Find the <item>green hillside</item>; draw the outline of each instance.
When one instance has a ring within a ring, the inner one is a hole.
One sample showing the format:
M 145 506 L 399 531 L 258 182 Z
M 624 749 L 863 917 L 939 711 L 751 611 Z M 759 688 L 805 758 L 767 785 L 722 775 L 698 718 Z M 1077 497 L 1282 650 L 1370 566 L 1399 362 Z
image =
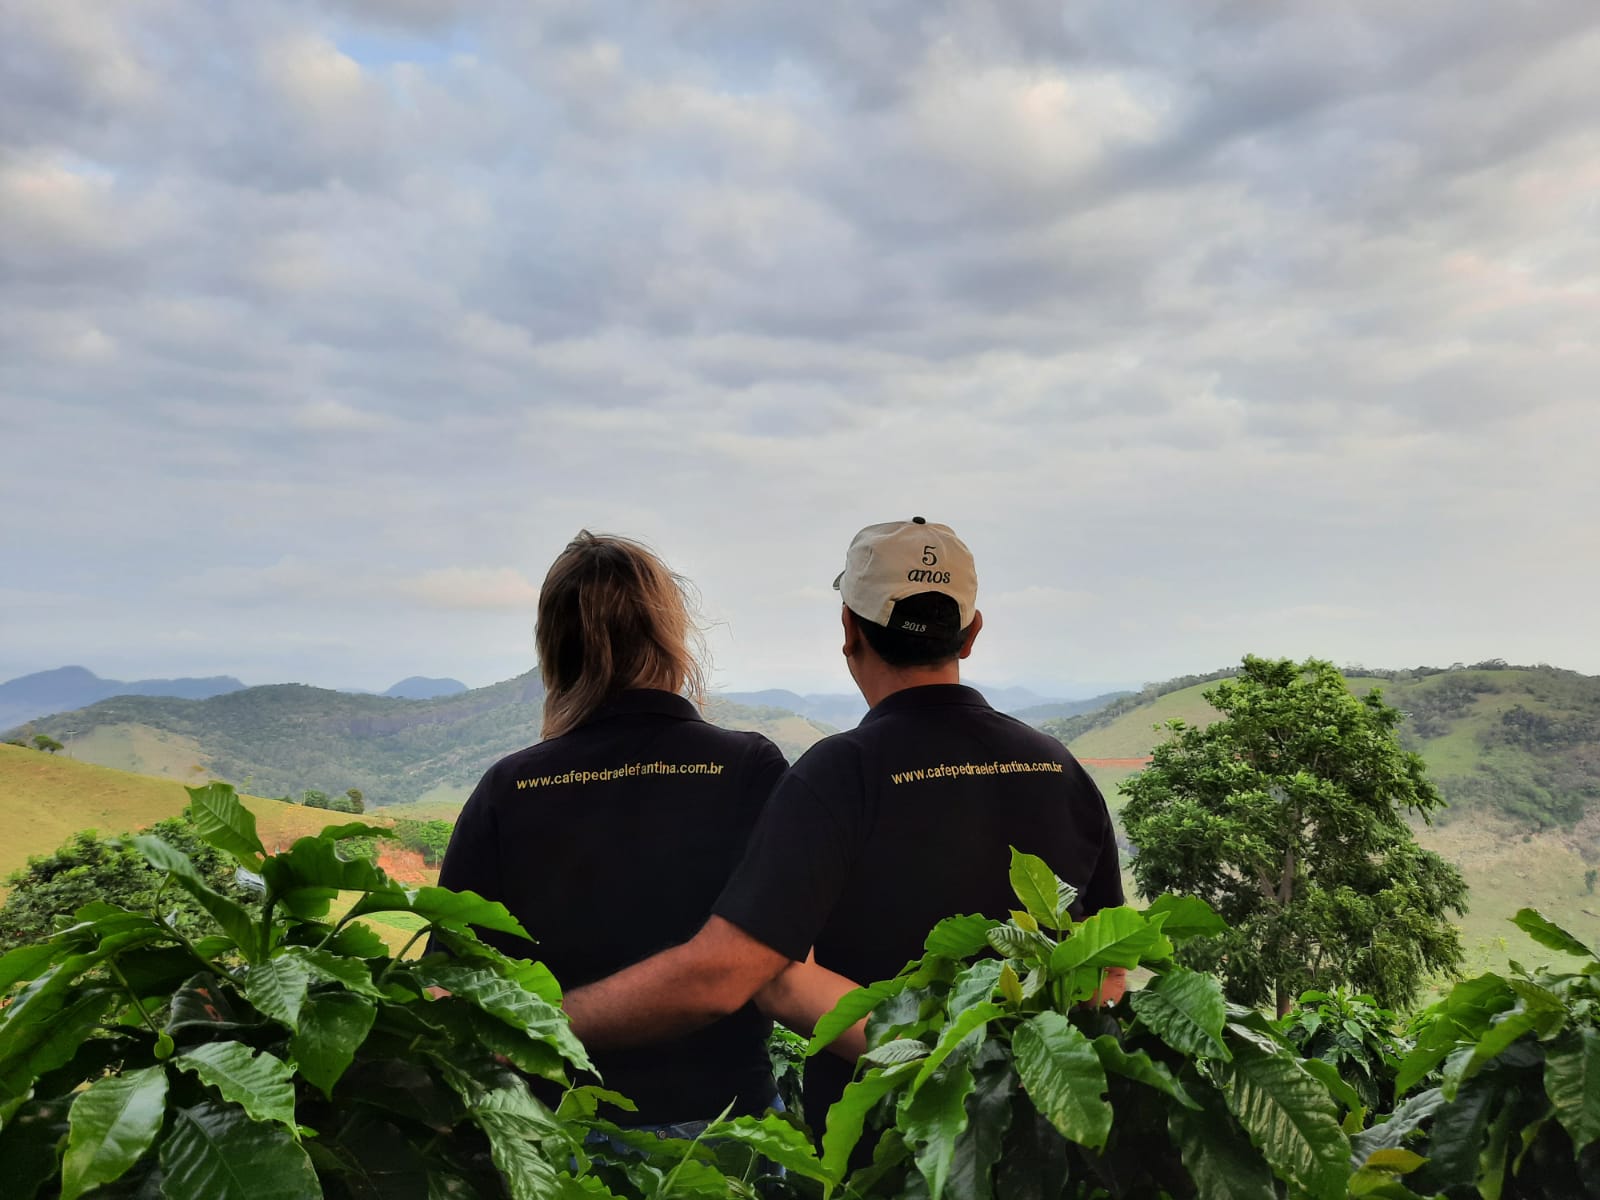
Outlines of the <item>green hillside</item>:
M 108 835 L 134 831 L 181 812 L 190 798 L 179 782 L 135 774 L 8 745 L 0 745 L 0 876 L 0 880 L 25 864 L 29 857 L 53 851 L 81 830 L 90 829 Z M 263 842 L 274 848 L 323 828 L 332 819 L 327 812 L 246 796 L 243 801 L 256 815 Z
M 311 788 L 334 794 L 359 787 L 370 805 L 422 801 L 458 806 L 485 769 L 499 757 L 537 741 L 543 690 L 535 672 L 494 685 L 428 701 L 343 693 L 293 684 L 251 688 L 200 701 L 147 697 L 119 697 L 31 723 L 27 732 L 44 732 L 63 742 L 74 759 L 189 783 L 217 777 L 257 793 L 297 796 Z M 767 733 L 791 759 L 830 730 L 784 710 L 749 708 L 713 699 L 707 715 L 723 725 Z

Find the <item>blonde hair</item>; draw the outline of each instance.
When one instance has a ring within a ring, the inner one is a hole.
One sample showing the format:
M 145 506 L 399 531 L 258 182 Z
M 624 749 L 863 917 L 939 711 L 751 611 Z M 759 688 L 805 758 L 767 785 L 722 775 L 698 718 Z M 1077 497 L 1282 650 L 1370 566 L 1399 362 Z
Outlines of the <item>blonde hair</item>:
M 703 702 L 705 679 L 703 635 L 695 619 L 692 587 L 643 545 L 630 539 L 582 530 L 552 564 L 542 585 L 537 606 L 535 641 L 545 690 L 542 737 L 553 738 L 584 724 L 611 696 L 630 688 L 653 688 L 683 694 L 698 704 Z

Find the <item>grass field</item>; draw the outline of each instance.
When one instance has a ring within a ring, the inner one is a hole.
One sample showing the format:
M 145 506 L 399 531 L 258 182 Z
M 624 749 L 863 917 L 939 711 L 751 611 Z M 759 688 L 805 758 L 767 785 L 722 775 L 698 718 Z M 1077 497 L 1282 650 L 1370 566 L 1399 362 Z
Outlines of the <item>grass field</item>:
M 29 857 L 49 853 L 87 828 L 108 836 L 132 832 L 179 813 L 190 801 L 182 782 L 121 771 L 8 745 L 0 745 L 0 880 L 26 865 Z M 328 824 L 344 819 L 333 813 L 245 795 L 243 802 L 256 816 L 258 833 L 269 850 L 282 849 L 300 837 L 315 834 Z M 398 950 L 420 926 L 420 919 L 406 913 L 386 913 L 367 918 L 392 950 Z M 407 870 L 408 882 L 435 882 L 436 871 Z M 7 890 L 0 884 L 0 900 Z

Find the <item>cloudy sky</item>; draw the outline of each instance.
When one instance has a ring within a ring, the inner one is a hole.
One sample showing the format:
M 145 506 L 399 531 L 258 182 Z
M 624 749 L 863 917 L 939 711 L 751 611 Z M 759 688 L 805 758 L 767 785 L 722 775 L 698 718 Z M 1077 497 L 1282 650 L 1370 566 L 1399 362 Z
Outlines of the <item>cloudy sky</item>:
M 977 553 L 987 625 L 971 673 L 1053 692 L 1214 668 L 1250 651 L 1392 666 L 1498 657 L 1600 670 L 1600 12 L 1591 0 L 1371 3 L 1210 0 L 817 3 L 348 0 L 320 4 L 247 0 L 0 0 L 0 678 L 75 662 L 112 677 L 195 674 L 379 688 L 414 672 L 484 684 L 530 667 L 532 606 L 546 565 L 580 526 L 643 536 L 701 587 L 722 686 L 844 690 L 832 579 L 859 525 L 918 513 L 954 524 Z

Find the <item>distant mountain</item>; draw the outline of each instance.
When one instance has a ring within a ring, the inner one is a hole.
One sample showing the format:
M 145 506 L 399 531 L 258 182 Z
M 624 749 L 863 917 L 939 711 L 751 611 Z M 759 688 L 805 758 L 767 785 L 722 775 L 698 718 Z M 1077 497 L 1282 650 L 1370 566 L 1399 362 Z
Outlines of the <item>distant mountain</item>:
M 32 728 L 63 741 L 72 757 L 105 766 L 192 781 L 216 776 L 263 796 L 299 795 L 309 788 L 335 794 L 357 786 L 371 805 L 422 799 L 460 801 L 494 760 L 538 740 L 544 690 L 535 671 L 511 680 L 449 696 L 417 700 L 355 694 L 292 684 L 248 688 L 198 701 L 123 695 L 37 721 Z M 721 725 L 763 731 L 792 759 L 829 730 L 793 712 L 774 707 L 751 708 L 716 698 L 706 714 Z
M 82 666 L 67 666 L 18 677 L 0 684 L 0 728 L 9 728 L 46 715 L 77 709 L 114 696 L 129 695 L 203 699 L 244 689 L 245 684 L 231 676 L 124 681 L 103 679 Z
M 867 712 L 867 705 L 859 693 L 800 694 L 784 689 L 769 689 L 761 691 L 724 693 L 724 698 L 738 704 L 783 708 L 838 729 L 852 729 Z M 1033 723 L 1052 718 L 1067 717 L 1090 712 L 1127 693 L 1111 692 L 1086 699 L 1072 700 L 1049 699 L 1023 687 L 999 687 L 972 681 L 972 685 L 996 708 Z
M 418 700 L 424 700 L 460 694 L 469 690 L 465 684 L 452 678 L 433 678 L 418 676 L 412 676 L 400 681 L 381 693 L 384 697 Z

